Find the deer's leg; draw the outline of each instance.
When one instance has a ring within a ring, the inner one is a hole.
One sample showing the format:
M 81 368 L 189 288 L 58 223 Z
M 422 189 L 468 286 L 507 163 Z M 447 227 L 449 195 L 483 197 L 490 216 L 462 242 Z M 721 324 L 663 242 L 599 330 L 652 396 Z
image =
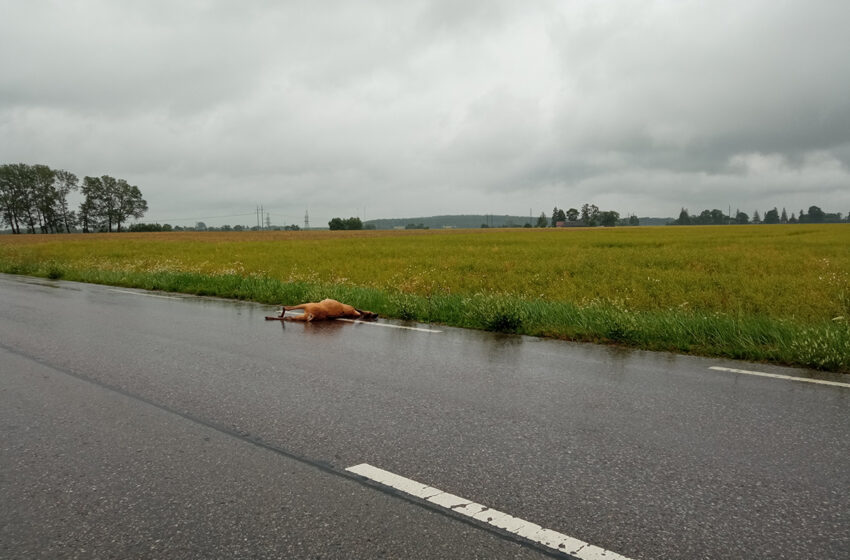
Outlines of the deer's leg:
M 314 317 L 312 313 L 308 313 L 304 313 L 299 315 L 289 316 L 283 318 L 288 321 L 311 322 Z
M 363 318 L 370 319 L 377 318 L 378 314 L 370 311 L 364 310 L 356 309 L 358 316 Z

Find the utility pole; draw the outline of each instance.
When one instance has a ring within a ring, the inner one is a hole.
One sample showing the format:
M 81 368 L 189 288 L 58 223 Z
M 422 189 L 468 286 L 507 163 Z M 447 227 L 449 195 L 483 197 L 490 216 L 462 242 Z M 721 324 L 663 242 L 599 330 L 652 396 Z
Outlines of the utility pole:
M 265 221 L 266 229 L 269 230 L 271 229 L 271 225 L 270 214 L 268 213 L 266 213 L 265 217 Z
M 304 229 L 309 231 L 310 227 L 308 210 L 305 210 L 304 225 Z

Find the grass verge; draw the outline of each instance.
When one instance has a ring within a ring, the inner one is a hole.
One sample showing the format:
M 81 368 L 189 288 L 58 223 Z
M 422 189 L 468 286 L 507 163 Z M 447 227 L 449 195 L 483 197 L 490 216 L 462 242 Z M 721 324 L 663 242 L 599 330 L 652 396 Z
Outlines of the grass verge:
M 0 272 L 127 287 L 247 300 L 274 305 L 299 303 L 331 297 L 392 318 L 501 332 L 550 337 L 567 340 L 618 344 L 641 349 L 723 357 L 806 367 L 828 371 L 850 373 L 850 324 L 843 318 L 829 321 L 799 322 L 788 319 L 740 314 L 707 313 L 682 309 L 635 311 L 616 301 L 593 301 L 584 305 L 525 298 L 509 294 L 476 293 L 472 295 L 435 293 L 426 296 L 340 283 L 284 281 L 259 274 L 177 272 L 173 271 L 147 272 L 78 268 L 54 261 L 26 262 L 0 259 Z

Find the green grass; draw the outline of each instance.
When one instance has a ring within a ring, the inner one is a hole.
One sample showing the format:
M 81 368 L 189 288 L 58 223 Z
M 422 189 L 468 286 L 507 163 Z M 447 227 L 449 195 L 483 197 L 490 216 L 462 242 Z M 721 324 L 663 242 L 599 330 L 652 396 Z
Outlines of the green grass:
M 850 251 L 850 227 L 816 226 L 592 229 L 579 231 L 534 230 L 394 233 L 188 234 L 156 234 L 85 236 L 5 236 L 0 239 L 0 271 L 46 277 L 255 301 L 275 305 L 313 301 L 329 297 L 400 319 L 582 341 L 620 344 L 633 347 L 803 366 L 850 373 Z

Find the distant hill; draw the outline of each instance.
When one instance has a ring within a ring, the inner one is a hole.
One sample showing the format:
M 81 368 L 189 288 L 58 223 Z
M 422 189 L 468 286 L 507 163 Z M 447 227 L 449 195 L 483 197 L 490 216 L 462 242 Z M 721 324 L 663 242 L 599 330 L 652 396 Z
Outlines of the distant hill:
M 491 215 L 443 215 L 441 216 L 384 219 L 368 220 L 364 224 L 374 224 L 376 229 L 385 229 L 404 228 L 409 225 L 426 227 L 430 229 L 455 228 L 480 228 L 484 223 L 491 227 L 522 227 L 527 223 L 536 224 L 536 217 L 532 220 L 527 216 Z
M 468 228 L 481 228 L 482 224 L 486 224 L 490 227 L 523 227 L 527 222 L 534 226 L 538 217 L 502 215 L 442 215 L 438 216 L 403 218 L 378 219 L 365 221 L 364 225 L 374 225 L 375 229 L 384 230 L 398 228 L 404 228 L 408 226 L 417 227 L 425 227 L 433 229 L 455 228 L 459 229 Z M 660 218 L 640 217 L 640 225 L 665 225 L 675 218 Z

